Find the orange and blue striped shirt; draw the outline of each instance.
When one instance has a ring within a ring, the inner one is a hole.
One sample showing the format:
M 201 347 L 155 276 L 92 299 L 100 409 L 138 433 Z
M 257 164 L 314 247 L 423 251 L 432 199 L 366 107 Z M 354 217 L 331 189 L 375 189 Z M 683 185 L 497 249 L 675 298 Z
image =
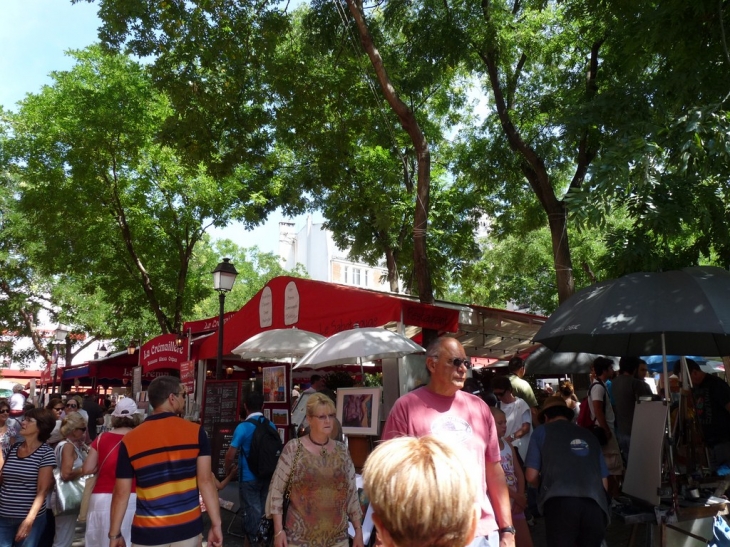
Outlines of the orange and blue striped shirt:
M 117 467 L 117 478 L 135 478 L 137 499 L 131 534 L 132 543 L 142 545 L 158 545 L 187 540 L 200 534 L 203 530 L 197 481 L 197 457 L 211 455 L 211 448 L 206 434 L 200 425 L 189 422 L 170 413 L 163 413 L 150 416 L 139 426 L 124 436 L 119 452 Z

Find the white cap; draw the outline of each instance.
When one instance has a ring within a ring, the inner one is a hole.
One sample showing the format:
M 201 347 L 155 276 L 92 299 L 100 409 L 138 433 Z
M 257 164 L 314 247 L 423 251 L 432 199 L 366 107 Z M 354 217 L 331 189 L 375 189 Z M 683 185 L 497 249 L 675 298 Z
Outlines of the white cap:
M 131 416 L 137 412 L 137 406 L 132 398 L 126 397 L 117 402 L 112 415 L 118 417 Z

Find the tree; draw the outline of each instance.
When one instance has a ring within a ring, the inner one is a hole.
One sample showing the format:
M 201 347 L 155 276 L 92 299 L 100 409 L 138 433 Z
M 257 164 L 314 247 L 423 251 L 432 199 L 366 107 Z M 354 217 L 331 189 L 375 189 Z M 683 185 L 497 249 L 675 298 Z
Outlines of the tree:
M 149 309 L 161 333 L 179 331 L 183 317 L 207 290 L 187 276 L 195 248 L 209 225 L 225 225 L 231 218 L 245 218 L 247 205 L 255 209 L 257 204 L 242 204 L 238 197 L 241 186 L 236 178 L 214 179 L 202 165 L 190 169 L 181 163 L 173 150 L 155 142 L 155 136 L 171 112 L 167 98 L 155 91 L 143 68 L 122 55 L 107 55 L 97 46 L 73 53 L 78 62 L 72 71 L 53 73 L 54 84 L 25 99 L 13 121 L 13 138 L 7 144 L 14 157 L 13 171 L 19 180 L 18 210 L 26 217 L 30 233 L 37 234 L 44 243 L 28 249 L 30 257 L 44 275 L 71 275 L 78 290 L 88 295 L 103 293 L 114 313 L 131 318 L 140 315 L 140 310 Z
M 210 294 L 205 298 L 197 302 L 187 320 L 195 320 L 219 316 L 219 301 L 217 295 L 212 289 L 212 278 L 211 273 L 222 257 L 230 257 L 232 263 L 238 272 L 237 279 L 231 292 L 227 294 L 225 303 L 228 310 L 237 310 L 242 307 L 266 285 L 273 278 L 284 275 L 303 278 L 307 278 L 307 273 L 299 263 L 293 271 L 286 270 L 280 265 L 279 258 L 272 253 L 261 252 L 258 247 L 242 248 L 230 240 L 219 240 L 208 246 L 203 247 L 197 257 L 198 266 L 195 272 L 201 277 L 200 282 L 211 286 Z

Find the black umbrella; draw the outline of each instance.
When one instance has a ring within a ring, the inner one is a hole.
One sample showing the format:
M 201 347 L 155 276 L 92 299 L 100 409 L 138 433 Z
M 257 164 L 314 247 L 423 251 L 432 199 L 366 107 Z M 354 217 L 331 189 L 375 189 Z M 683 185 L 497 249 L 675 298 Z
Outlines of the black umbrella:
M 730 355 L 730 272 L 717 267 L 694 267 L 659 273 L 634 273 L 615 280 L 600 283 L 581 290 L 560 306 L 548 319 L 538 332 L 534 339 L 556 352 L 581 352 L 625 356 L 664 354 L 715 356 Z M 662 347 L 663 336 L 667 347 Z
M 525 361 L 526 374 L 539 374 L 543 375 L 552 374 L 565 375 L 563 374 L 589 373 L 593 362 L 600 355 L 588 353 L 564 352 L 556 353 L 546 347 L 540 347 L 531 354 Z M 616 366 L 618 363 L 618 359 L 614 357 L 607 357 L 613 360 Z

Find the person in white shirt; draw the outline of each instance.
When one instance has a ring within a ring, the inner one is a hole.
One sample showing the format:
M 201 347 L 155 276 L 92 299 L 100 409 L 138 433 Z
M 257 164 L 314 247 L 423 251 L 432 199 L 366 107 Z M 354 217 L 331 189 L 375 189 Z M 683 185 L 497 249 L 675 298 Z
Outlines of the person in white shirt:
M 507 428 L 505 437 L 519 453 L 520 457 L 524 460 L 526 456 L 532 429 L 532 416 L 530 406 L 523 400 L 514 396 L 511 383 L 509 378 L 505 376 L 500 376 L 493 379 L 491 385 L 493 394 L 497 397 L 498 401 L 497 405 L 505 414 L 507 422 Z

